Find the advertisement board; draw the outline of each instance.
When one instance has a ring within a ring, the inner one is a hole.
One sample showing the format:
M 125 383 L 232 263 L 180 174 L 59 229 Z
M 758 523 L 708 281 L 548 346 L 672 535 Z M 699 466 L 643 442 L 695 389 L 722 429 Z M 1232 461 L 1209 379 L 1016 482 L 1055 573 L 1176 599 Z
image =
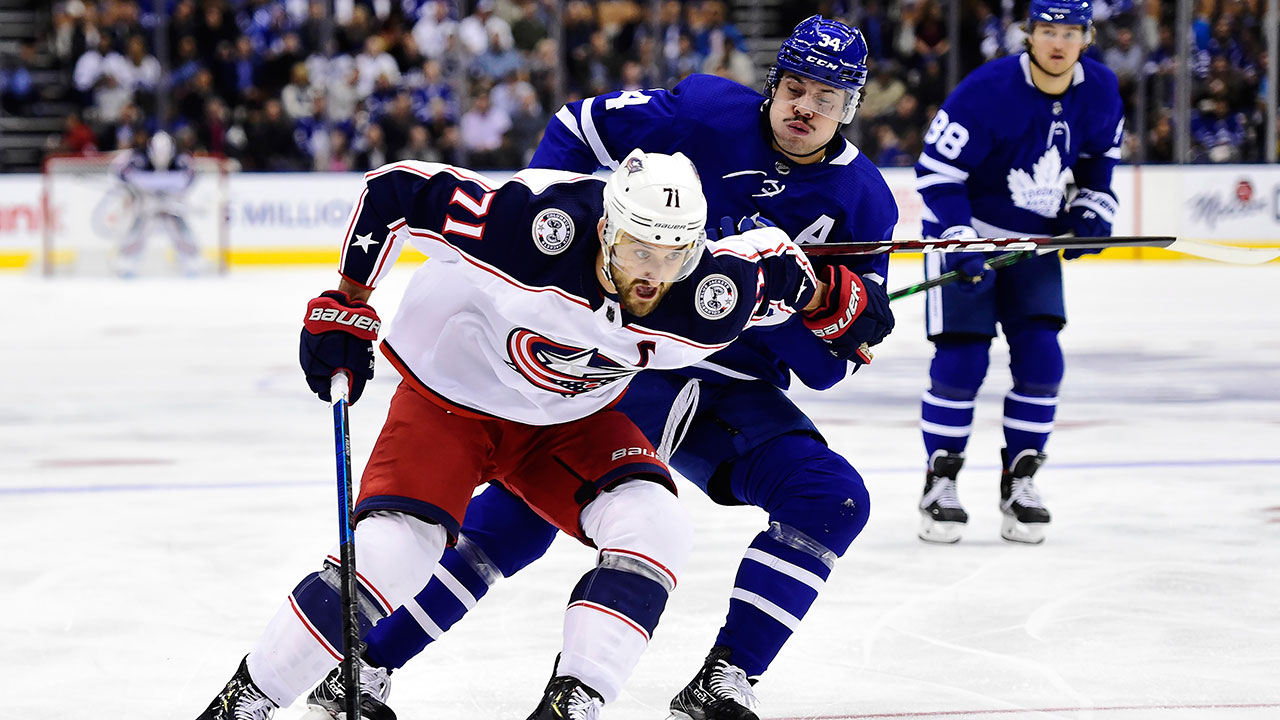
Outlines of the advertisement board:
M 1280 245 L 1280 166 L 1237 165 L 1233 166 L 1120 166 L 1112 184 L 1121 208 L 1113 228 L 1116 234 L 1173 235 L 1218 241 Z M 228 213 L 232 265 L 333 262 L 352 206 L 362 187 L 361 173 L 238 173 L 231 174 Z M 0 268 L 21 268 L 37 255 L 45 222 L 56 222 L 65 209 L 53 205 L 46 216 L 41 203 L 41 175 L 32 174 L 0 174 Z M 915 189 L 915 174 L 911 168 L 890 168 L 882 171 L 900 209 L 895 238 L 919 238 L 922 201 Z M 1160 253 L 1108 251 L 1111 257 L 1156 257 Z M 496 181 L 506 180 L 511 172 L 487 172 Z

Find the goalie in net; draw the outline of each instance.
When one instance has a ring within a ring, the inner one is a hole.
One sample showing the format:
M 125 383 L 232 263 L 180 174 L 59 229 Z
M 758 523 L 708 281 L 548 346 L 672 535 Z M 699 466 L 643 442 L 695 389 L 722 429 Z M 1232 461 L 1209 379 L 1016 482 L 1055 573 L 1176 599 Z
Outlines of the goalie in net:
M 45 164 L 45 197 L 50 211 L 57 219 L 46 230 L 43 264 L 44 274 L 115 274 L 122 277 L 176 272 L 190 276 L 225 271 L 227 244 L 225 201 L 227 161 L 178 152 L 172 137 L 162 131 L 155 133 L 144 146 L 110 156 L 82 158 L 51 158 Z M 156 247 L 156 235 L 168 242 Z

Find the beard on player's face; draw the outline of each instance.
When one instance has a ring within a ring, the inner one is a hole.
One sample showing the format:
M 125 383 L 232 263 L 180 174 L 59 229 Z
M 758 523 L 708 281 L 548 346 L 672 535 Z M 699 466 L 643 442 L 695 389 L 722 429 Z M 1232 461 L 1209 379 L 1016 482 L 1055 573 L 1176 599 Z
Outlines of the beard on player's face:
M 631 276 L 614 266 L 612 270 L 613 280 L 622 307 L 633 316 L 643 317 L 653 312 L 671 287 L 672 282 L 659 282 L 655 279 Z

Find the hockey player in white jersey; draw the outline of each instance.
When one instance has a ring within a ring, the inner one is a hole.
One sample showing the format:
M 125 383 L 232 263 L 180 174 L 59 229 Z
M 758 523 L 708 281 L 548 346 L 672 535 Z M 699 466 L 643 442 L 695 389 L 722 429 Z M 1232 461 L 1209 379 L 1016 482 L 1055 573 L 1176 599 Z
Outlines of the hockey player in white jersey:
M 198 245 L 184 216 L 186 212 L 186 196 L 195 178 L 190 156 L 177 152 L 172 137 L 163 131 L 152 134 L 145 149 L 138 149 L 122 155 L 114 169 L 117 177 L 129 192 L 135 209 L 134 217 L 119 246 L 115 260 L 116 273 L 123 277 L 132 277 L 139 272 L 148 237 L 151 232 L 159 230 L 167 234 L 176 254 L 179 267 L 186 274 L 197 274 L 202 269 L 203 263 Z
M 870 495 L 857 469 L 825 441 L 818 428 L 784 393 L 794 380 L 824 390 L 851 374 L 850 364 L 834 356 L 795 317 L 781 314 L 745 333 L 730 346 L 689 369 L 642 371 L 617 407 L 640 427 L 681 476 L 720 505 L 759 508 L 763 527 L 747 544 L 726 599 L 728 610 L 699 666 L 670 702 L 672 717 L 695 720 L 757 720 L 757 686 L 822 593 L 870 515 Z M 888 240 L 897 221 L 897 207 L 878 169 L 838 132 L 854 116 L 866 81 L 868 48 L 858 29 L 816 15 L 802 21 L 780 47 L 763 94 L 724 78 L 694 74 L 670 90 L 620 91 L 569 103 L 553 118 L 531 162 L 534 166 L 590 173 L 601 167 L 616 167 L 632 148 L 665 153 L 686 152 L 699 168 L 711 218 L 765 217 L 801 243 Z M 375 675 L 395 670 L 448 632 L 500 580 L 528 568 L 552 546 L 557 530 L 496 484 L 471 501 L 459 544 L 444 553 L 437 573 L 409 607 L 396 612 L 366 636 L 365 668 Z M 884 282 L 889 259 L 883 256 L 841 258 L 838 264 L 860 275 L 871 305 L 852 333 L 873 346 L 894 326 Z M 339 672 L 334 670 L 308 699 L 323 720 L 338 717 L 345 696 Z M 376 720 L 393 717 L 385 702 L 389 685 L 380 681 L 361 694 L 364 712 Z
M 1123 133 L 1123 110 L 1115 75 L 1107 67 L 1081 55 L 1092 38 L 1092 8 L 1087 0 L 1031 0 L 1025 53 L 988 62 L 964 79 L 946 99 L 925 136 L 925 148 L 916 165 L 917 185 L 925 204 L 923 233 L 928 237 L 993 237 L 1058 235 L 1109 236 L 1116 209 L 1111 180 Z M 930 389 L 923 395 L 921 424 L 928 461 L 924 491 L 918 507 L 923 516 L 919 537 L 927 542 L 958 542 L 968 518 L 955 489 L 973 419 L 975 399 L 987 371 L 989 346 L 999 324 L 1009 345 L 1013 387 L 1005 396 L 1000 506 L 1003 516 L 1001 536 L 1012 542 L 1042 543 L 1051 517 L 1032 480 L 1046 457 L 1043 451 L 1052 430 L 1064 364 L 1058 334 L 1066 322 L 1060 261 L 1056 254 L 1040 256 L 996 271 L 984 270 L 982 254 L 925 254 L 928 278 L 958 268 L 974 281 L 931 289 L 926 300 L 927 335 L 935 344 Z M 1078 191 L 1068 203 L 1065 190 L 1072 175 Z M 1064 251 L 1066 260 L 1091 251 Z
M 565 619 L 564 646 L 532 720 L 588 720 L 616 697 L 647 644 L 689 553 L 693 533 L 665 466 L 641 431 L 612 406 L 642 368 L 683 368 L 723 348 L 772 309 L 800 313 L 808 327 L 845 358 L 858 351 L 848 330 L 869 303 L 848 272 L 838 272 L 832 285 L 818 280 L 803 253 L 777 228 L 762 228 L 712 243 L 705 240 L 706 201 L 693 166 L 684 156 L 633 151 L 608 180 L 558 171 L 526 170 L 499 187 L 462 168 L 404 161 L 369 172 L 346 234 L 339 287 L 310 301 L 302 335 L 301 361 L 311 388 L 328 400 L 330 375 L 347 371 L 354 403 L 372 374 L 372 346 L 382 322 L 365 301 L 408 241 L 431 257 L 413 276 L 381 349 L 403 378 L 363 476 L 355 512 L 361 634 L 409 600 L 427 583 L 444 548 L 454 542 L 473 489 L 494 477 L 552 524 L 596 549 L 596 565 L 572 591 Z M 294 589 L 226 686 L 200 716 L 200 720 L 266 720 L 320 680 L 342 657 L 338 558 L 336 552 Z

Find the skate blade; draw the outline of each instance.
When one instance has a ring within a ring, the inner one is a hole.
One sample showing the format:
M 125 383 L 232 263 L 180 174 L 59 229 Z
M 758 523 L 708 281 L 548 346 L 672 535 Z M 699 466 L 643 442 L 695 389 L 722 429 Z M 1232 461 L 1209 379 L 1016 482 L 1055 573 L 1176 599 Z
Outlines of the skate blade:
M 692 716 L 677 710 L 671 710 L 667 720 L 693 720 Z
M 1026 544 L 1040 544 L 1044 542 L 1047 523 L 1021 523 L 1015 517 L 1006 515 L 1002 521 L 1001 534 L 1002 538 L 1011 542 Z
M 299 718 L 299 720 L 335 720 L 333 715 L 323 708 L 315 705 L 308 705 L 306 713 Z M 345 718 L 345 712 L 339 714 L 338 718 Z
M 966 527 L 966 523 L 936 521 L 926 517 L 922 519 L 918 534 L 919 539 L 926 542 L 936 544 L 953 544 L 959 541 Z

